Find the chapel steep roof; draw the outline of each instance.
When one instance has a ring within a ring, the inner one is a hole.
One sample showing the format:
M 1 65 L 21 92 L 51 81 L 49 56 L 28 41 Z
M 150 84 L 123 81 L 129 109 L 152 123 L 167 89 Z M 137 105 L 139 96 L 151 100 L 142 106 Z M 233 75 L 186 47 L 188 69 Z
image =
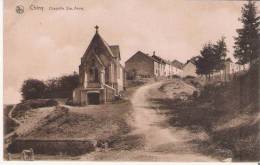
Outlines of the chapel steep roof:
M 101 36 L 98 31 L 99 27 L 97 26 L 95 26 L 96 30 L 96 32 L 91 41 L 86 51 L 85 52 L 85 56 L 89 52 L 92 47 L 97 55 L 100 52 L 104 51 L 104 50 L 108 52 L 109 55 L 115 58 L 118 57 L 120 58 L 120 54 L 119 47 L 118 45 L 114 45 L 110 46 Z

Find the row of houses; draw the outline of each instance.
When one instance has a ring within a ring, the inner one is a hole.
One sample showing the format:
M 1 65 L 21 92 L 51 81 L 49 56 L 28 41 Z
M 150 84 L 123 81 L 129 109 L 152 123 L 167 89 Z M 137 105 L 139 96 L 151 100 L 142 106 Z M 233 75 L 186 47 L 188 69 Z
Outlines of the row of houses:
M 126 76 L 127 79 L 134 79 L 138 77 L 143 78 L 167 77 L 171 77 L 175 75 L 182 77 L 185 77 L 190 76 L 195 77 L 199 76 L 196 72 L 196 64 L 195 66 L 196 57 L 194 57 L 190 59 L 184 64 L 178 61 L 179 60 L 174 60 L 172 61 L 166 60 L 155 54 L 155 52 L 154 51 L 152 55 L 138 51 L 125 62 L 125 66 Z M 223 69 L 219 71 L 213 73 L 211 77 L 215 79 L 217 79 L 221 81 L 228 81 L 232 79 L 238 74 L 248 69 L 250 67 L 247 65 L 240 65 L 235 63 L 230 60 L 227 60 Z
M 197 76 L 196 72 L 196 68 L 195 64 L 191 61 L 189 61 L 185 64 L 182 63 L 177 60 L 169 61 L 171 60 L 166 60 L 155 54 L 155 52 L 154 51 L 152 55 L 150 55 L 141 51 L 138 51 L 125 62 L 125 67 L 127 78 L 128 79 L 133 79 L 137 77 L 145 78 L 160 77 L 170 77 L 176 75 L 183 77 L 188 76 L 192 76 L 196 77 Z

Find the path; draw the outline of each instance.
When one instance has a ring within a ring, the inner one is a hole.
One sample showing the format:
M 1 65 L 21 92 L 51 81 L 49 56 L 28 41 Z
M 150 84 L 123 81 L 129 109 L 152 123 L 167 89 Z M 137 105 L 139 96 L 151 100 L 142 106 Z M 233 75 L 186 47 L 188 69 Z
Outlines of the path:
M 156 104 L 151 101 L 151 99 L 161 99 L 169 97 L 167 93 L 161 94 L 162 92 L 159 91 L 160 86 L 166 82 L 157 82 L 151 84 L 145 85 L 137 89 L 133 95 L 131 99 L 132 104 L 134 109 L 133 114 L 134 119 L 133 126 L 136 128 L 131 134 L 143 135 L 145 137 L 145 141 L 144 148 L 142 149 L 127 151 L 110 151 L 103 153 L 98 153 L 96 152 L 88 154 L 84 159 L 91 160 L 113 160 L 136 161 L 203 161 L 218 161 L 210 157 L 198 153 L 194 150 L 194 146 L 187 142 L 198 138 L 202 135 L 195 135 L 187 130 L 185 129 L 178 129 L 174 127 L 168 126 L 166 120 L 166 116 L 160 114 L 160 110 Z M 176 95 L 179 92 L 191 92 L 195 89 L 181 81 L 177 82 L 178 88 Z
M 187 161 L 213 161 L 214 159 L 200 154 L 193 151 L 193 146 L 187 142 L 191 140 L 198 137 L 193 134 L 187 130 L 183 129 L 178 129 L 167 125 L 166 120 L 166 116 L 160 114 L 160 110 L 157 104 L 149 101 L 151 99 L 166 98 L 170 97 L 168 96 L 158 94 L 158 89 L 164 82 L 158 82 L 156 83 L 150 84 L 142 87 L 137 90 L 133 96 L 132 101 L 134 108 L 134 115 L 135 121 L 136 133 L 141 133 L 145 135 L 146 142 L 145 147 L 145 152 L 149 152 L 156 156 L 158 160 Z M 190 93 L 195 89 L 181 81 L 178 81 L 175 93 L 185 92 Z M 167 112 L 167 109 L 162 110 Z

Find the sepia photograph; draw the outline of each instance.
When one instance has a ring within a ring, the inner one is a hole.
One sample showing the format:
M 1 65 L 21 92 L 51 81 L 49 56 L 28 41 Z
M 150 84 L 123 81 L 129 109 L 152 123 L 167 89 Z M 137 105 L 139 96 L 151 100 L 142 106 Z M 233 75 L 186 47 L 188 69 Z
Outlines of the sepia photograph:
M 2 152 L 4 161 L 44 161 L 141 162 L 260 162 L 260 156 L 260 76 L 260 1 L 246 0 L 123 0 L 3 0 L 3 123 Z

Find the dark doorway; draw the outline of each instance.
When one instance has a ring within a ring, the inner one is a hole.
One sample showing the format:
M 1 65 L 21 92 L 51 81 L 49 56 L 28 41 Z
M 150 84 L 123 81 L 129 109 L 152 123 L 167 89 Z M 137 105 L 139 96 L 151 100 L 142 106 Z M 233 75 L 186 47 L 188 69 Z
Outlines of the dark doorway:
M 99 95 L 99 93 L 89 93 L 87 94 L 88 100 L 88 104 L 91 105 L 95 105 L 100 104 Z

